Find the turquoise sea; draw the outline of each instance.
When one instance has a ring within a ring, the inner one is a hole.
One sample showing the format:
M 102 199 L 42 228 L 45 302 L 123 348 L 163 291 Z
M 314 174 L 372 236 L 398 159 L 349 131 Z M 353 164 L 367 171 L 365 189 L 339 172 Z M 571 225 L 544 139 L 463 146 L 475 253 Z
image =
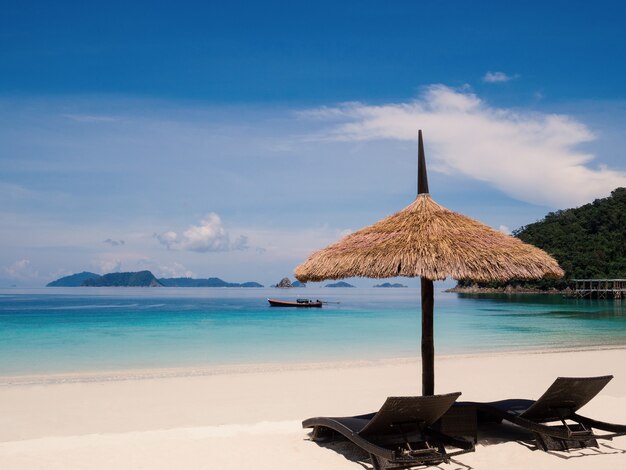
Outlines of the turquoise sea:
M 176 367 L 209 367 L 217 365 L 287 362 L 317 362 L 337 360 L 370 360 L 418 356 L 420 348 L 420 294 L 418 289 L 279 289 L 127 288 L 48 288 L 44 289 L 0 289 L 0 376 L 11 375 Z M 558 296 L 474 296 L 435 292 L 435 345 L 437 354 L 446 354 L 626 345 L 626 301 L 562 299 Z M 289 299 L 304 297 L 335 302 L 320 309 L 273 308 L 268 306 L 267 297 Z

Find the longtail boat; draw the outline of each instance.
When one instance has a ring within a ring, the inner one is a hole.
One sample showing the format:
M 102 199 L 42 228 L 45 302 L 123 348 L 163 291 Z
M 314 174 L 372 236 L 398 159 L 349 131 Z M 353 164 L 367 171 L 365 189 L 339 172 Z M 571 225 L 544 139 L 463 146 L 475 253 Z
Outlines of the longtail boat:
M 267 298 L 268 302 L 269 302 L 270 306 L 279 307 L 315 307 L 319 308 L 322 307 L 323 302 L 319 300 L 315 300 L 315 301 L 307 299 L 297 299 L 295 302 L 291 301 L 287 301 L 272 299 Z

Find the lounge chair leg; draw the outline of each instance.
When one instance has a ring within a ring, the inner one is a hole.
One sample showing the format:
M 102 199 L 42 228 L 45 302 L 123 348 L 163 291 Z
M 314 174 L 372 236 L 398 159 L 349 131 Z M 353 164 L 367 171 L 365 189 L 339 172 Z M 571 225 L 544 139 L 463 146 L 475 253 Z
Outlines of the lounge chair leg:
M 379 465 L 378 459 L 375 455 L 371 454 L 369 454 L 371 459 L 374 470 L 381 470 L 380 463 Z
M 535 443 L 536 447 L 543 451 L 547 451 L 548 447 L 545 442 L 542 435 L 535 433 Z
M 335 437 L 335 433 L 333 430 L 326 428 L 322 426 L 315 426 L 311 435 L 311 440 L 316 441 L 327 441 L 331 440 Z
M 440 443 L 438 447 L 438 450 L 441 455 L 442 458 L 444 463 L 450 463 L 450 459 L 445 448 L 445 445 L 442 443 Z

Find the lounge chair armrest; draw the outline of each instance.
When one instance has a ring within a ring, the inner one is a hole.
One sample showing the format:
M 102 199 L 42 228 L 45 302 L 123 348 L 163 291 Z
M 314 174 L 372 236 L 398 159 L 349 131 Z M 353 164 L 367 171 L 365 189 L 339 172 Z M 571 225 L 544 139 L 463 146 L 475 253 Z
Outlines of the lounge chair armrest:
M 614 435 L 626 434 L 626 425 L 616 424 L 604 422 L 585 417 L 577 414 L 573 414 L 573 419 L 581 423 L 590 428 L 598 429 L 604 431 L 615 433 Z M 598 437 L 603 437 L 601 436 L 595 436 Z
M 504 418 L 505 419 L 528 430 L 542 435 L 546 435 L 554 438 L 567 440 L 572 439 L 572 435 L 565 429 L 561 427 L 556 427 L 538 423 L 521 417 L 510 415 Z
M 619 425 L 597 421 L 574 414 L 569 419 L 576 420 L 590 428 L 595 428 L 609 432 L 614 431 L 610 434 L 598 435 L 590 431 L 586 436 L 578 433 L 571 433 L 562 427 L 557 427 L 536 423 L 527 419 L 518 417 L 512 418 L 510 417 L 506 419 L 531 431 L 558 439 L 569 440 L 576 440 L 582 438 L 611 439 L 618 436 L 626 435 L 626 426 Z

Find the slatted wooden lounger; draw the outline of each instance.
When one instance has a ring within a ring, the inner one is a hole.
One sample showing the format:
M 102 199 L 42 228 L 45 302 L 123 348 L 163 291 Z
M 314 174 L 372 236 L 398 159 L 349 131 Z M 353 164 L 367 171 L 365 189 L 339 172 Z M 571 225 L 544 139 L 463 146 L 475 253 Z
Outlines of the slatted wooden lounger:
M 537 446 L 544 451 L 597 446 L 597 439 L 607 439 L 626 434 L 626 425 L 611 424 L 595 420 L 580 415 L 576 412 L 598 394 L 614 376 L 579 378 L 559 377 L 538 400 L 513 399 L 487 403 L 461 402 L 459 406 L 472 405 L 477 409 L 479 422 L 499 422 L 503 420 L 513 423 L 534 433 Z M 608 432 L 608 434 L 595 434 L 594 429 Z M 560 425 L 548 425 L 552 422 L 560 422 Z
M 466 440 L 445 435 L 431 427 L 452 405 L 461 393 L 452 393 L 443 395 L 408 397 L 389 397 L 378 412 L 351 417 L 318 417 L 305 420 L 302 424 L 304 428 L 313 428 L 312 440 L 322 440 L 342 436 L 348 439 L 368 453 L 375 469 L 397 469 L 413 467 L 419 465 L 434 465 L 444 462 L 449 462 L 449 457 L 474 450 L 474 443 Z M 445 446 L 455 447 L 461 450 L 448 453 Z

